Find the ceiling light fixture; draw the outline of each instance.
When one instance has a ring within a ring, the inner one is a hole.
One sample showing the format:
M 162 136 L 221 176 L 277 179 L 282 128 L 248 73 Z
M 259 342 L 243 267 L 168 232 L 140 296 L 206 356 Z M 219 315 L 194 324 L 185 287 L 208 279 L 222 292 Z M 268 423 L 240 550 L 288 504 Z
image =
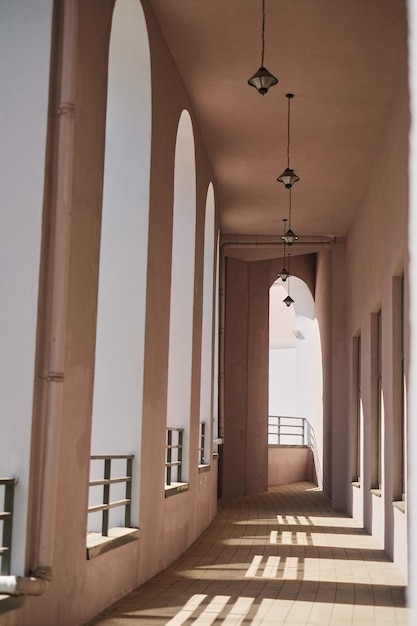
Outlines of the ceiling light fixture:
M 285 240 L 286 232 L 286 225 L 287 219 L 285 218 L 283 219 L 284 225 L 284 236 L 282 237 L 284 241 L 284 265 L 282 270 L 278 274 L 278 278 L 279 278 L 284 282 L 286 281 L 289 276 L 289 272 L 286 268 L 285 264 L 286 254 L 286 238 Z
M 292 185 L 300 179 L 290 167 L 290 105 L 291 99 L 295 96 L 292 94 L 287 92 L 286 96 L 288 100 L 288 113 L 287 136 L 287 167 L 281 175 L 276 180 L 283 183 L 287 189 L 291 189 Z
M 264 66 L 264 59 L 265 37 L 265 0 L 262 0 L 262 45 L 261 62 L 261 66 L 257 72 L 248 80 L 248 84 L 254 87 L 263 95 L 265 95 L 270 87 L 278 83 L 278 79 L 271 74 Z
M 290 187 L 289 189 L 289 212 L 288 225 L 289 227 L 282 237 L 282 238 L 286 244 L 290 246 L 291 245 L 296 241 L 300 238 L 294 233 L 294 232 L 291 228 L 291 211 L 292 207 L 291 198 L 291 193 L 292 191 Z

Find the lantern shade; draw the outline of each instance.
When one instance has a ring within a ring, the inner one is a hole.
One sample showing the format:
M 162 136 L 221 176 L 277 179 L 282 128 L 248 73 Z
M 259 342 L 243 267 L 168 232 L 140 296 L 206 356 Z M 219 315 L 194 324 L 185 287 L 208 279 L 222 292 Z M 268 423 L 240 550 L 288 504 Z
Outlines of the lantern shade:
M 290 229 L 288 229 L 286 233 L 282 236 L 282 238 L 286 243 L 288 245 L 292 245 L 295 241 L 299 239 L 299 237 Z
M 278 274 L 278 278 L 280 278 L 284 283 L 290 275 L 288 270 L 284 266 L 282 270 Z
M 295 302 L 294 301 L 291 297 L 292 296 L 288 295 L 287 296 L 283 301 L 286 305 L 288 307 Z
M 261 66 L 257 72 L 248 80 L 248 84 L 254 87 L 263 95 L 267 92 L 270 87 L 278 83 L 278 79 L 271 74 L 264 66 Z
M 277 181 L 282 182 L 288 190 L 289 189 L 290 189 L 294 183 L 300 180 L 293 170 L 287 167 L 284 171 L 277 179 Z

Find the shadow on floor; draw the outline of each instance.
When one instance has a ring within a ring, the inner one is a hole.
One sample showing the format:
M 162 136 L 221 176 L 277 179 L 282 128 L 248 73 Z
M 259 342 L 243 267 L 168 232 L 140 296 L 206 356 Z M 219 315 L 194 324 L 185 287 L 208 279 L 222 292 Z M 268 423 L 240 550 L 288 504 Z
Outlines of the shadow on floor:
M 386 624 L 407 624 L 407 614 L 404 582 L 397 569 L 371 537 L 350 518 L 332 510 L 328 499 L 310 483 L 298 483 L 274 488 L 265 493 L 219 501 L 219 513 L 208 529 L 181 557 L 166 570 L 126 596 L 94 620 L 88 625 L 119 626 L 130 624 L 182 626 L 192 624 L 197 626 L 257 624 L 265 626 L 283 624 L 319 624 L 360 623 L 364 626 Z

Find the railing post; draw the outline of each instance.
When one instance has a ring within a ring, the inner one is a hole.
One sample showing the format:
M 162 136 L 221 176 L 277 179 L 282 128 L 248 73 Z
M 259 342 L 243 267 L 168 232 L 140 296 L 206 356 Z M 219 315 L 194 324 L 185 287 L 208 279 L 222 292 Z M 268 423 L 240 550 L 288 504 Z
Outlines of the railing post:
M 273 445 L 293 445 L 296 439 L 296 445 L 308 445 L 309 436 L 308 421 L 306 417 L 283 416 L 268 415 L 268 444 Z
M 183 431 L 181 428 L 178 432 L 178 453 L 177 458 L 178 462 L 177 471 L 177 482 L 181 482 L 182 478 L 182 455 L 183 435 Z
M 109 509 L 103 510 L 102 525 L 102 536 L 108 536 L 109 518 Z M 109 504 L 110 500 L 110 483 L 108 482 L 103 485 L 103 504 Z M 104 479 L 109 481 L 111 476 L 111 459 L 105 459 L 104 464 Z
M 125 527 L 130 527 L 131 523 L 131 504 L 132 482 L 132 476 L 133 458 L 127 458 L 126 463 L 126 475 L 128 479 L 126 483 L 125 499 L 128 500 L 128 504 L 126 504 L 125 509 Z
M 12 537 L 13 525 L 14 493 L 14 491 L 16 480 L 12 479 L 6 479 L 0 483 L 4 485 L 4 514 L 0 517 L 3 521 L 2 544 L 4 550 L 0 551 L 1 559 L 1 575 L 9 575 L 11 568 Z
M 201 426 L 200 445 L 200 464 L 203 465 L 204 463 L 204 459 L 205 439 L 205 422 L 201 422 Z
M 171 429 L 167 429 L 167 458 L 166 479 L 166 483 L 167 485 L 171 485 L 171 473 L 172 451 L 172 431 Z
M 104 461 L 104 477 L 96 480 L 90 480 L 88 488 L 103 487 L 102 503 L 98 505 L 88 506 L 88 514 L 101 512 L 101 534 L 106 537 L 109 535 L 109 513 L 110 509 L 123 506 L 125 507 L 124 515 L 125 523 L 125 527 L 129 528 L 131 524 L 131 503 L 133 470 L 133 461 L 134 455 L 120 455 L 91 455 L 90 461 Z M 126 475 L 122 476 L 112 477 L 111 460 L 126 460 Z M 120 500 L 111 501 L 111 485 L 125 483 L 125 498 Z

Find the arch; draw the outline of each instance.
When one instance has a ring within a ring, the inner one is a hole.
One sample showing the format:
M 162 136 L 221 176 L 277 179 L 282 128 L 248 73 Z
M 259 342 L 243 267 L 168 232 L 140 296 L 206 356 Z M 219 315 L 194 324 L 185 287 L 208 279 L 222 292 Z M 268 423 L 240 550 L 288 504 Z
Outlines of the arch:
M 211 182 L 207 191 L 206 204 L 204 239 L 203 278 L 202 325 L 201 366 L 200 389 L 200 423 L 205 423 L 204 454 L 200 462 L 208 463 L 213 427 L 213 390 L 213 319 L 214 273 L 215 237 L 215 207 L 213 186 Z
M 192 122 L 188 111 L 183 109 L 178 126 L 175 154 L 172 252 L 170 308 L 167 410 L 167 426 L 184 429 L 182 472 L 183 479 L 188 477 L 191 387 L 192 344 L 193 324 L 196 206 L 195 150 Z
M 219 330 L 220 324 L 219 313 L 220 303 L 219 299 L 220 275 L 220 233 L 217 227 L 215 234 L 216 255 L 215 260 L 214 307 L 214 344 L 213 357 L 214 361 L 213 366 L 213 425 L 212 432 L 213 438 L 217 443 L 213 445 L 213 451 L 218 453 L 218 444 L 221 435 L 219 421 Z
M 307 443 L 312 447 L 315 461 L 317 477 L 320 485 L 323 453 L 323 380 L 320 336 L 313 297 L 306 283 L 295 276 L 291 276 L 290 294 L 294 301 L 293 306 L 287 307 L 282 301 L 287 296 L 288 283 L 284 283 L 279 279 L 270 287 L 270 325 L 269 360 L 269 414 L 294 417 L 304 417 L 307 421 Z
M 141 433 L 147 262 L 151 136 L 151 80 L 148 36 L 145 19 L 141 5 L 137 0 L 117 0 L 114 11 L 110 41 L 103 196 L 95 364 L 91 450 L 93 454 L 134 454 L 132 499 L 133 525 L 139 525 L 139 485 Z M 112 510 L 113 524 L 123 525 L 123 508 Z

